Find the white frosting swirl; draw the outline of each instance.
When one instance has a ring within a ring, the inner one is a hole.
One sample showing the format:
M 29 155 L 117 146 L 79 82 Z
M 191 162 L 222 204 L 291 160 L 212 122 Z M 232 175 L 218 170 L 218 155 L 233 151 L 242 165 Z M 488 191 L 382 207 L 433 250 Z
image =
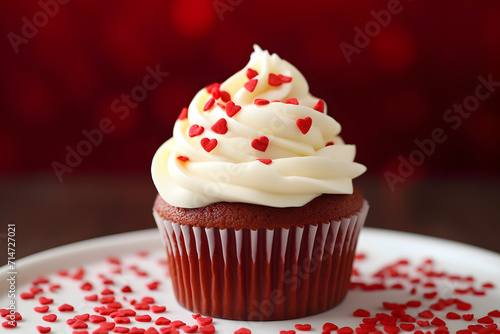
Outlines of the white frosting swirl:
M 198 92 L 188 108 L 187 117 L 178 119 L 175 124 L 173 137 L 163 144 L 155 154 L 152 164 L 152 176 L 159 193 L 165 201 L 174 206 L 188 208 L 202 207 L 215 202 L 241 202 L 278 207 L 302 206 L 321 194 L 350 194 L 353 190 L 352 180 L 367 170 L 364 166 L 354 162 L 355 150 L 354 145 L 346 145 L 339 136 L 341 127 L 334 119 L 326 115 L 326 104 L 323 112 L 314 109 L 320 99 L 310 96 L 308 84 L 302 74 L 292 65 L 275 54 L 270 54 L 254 45 L 254 51 L 246 67 L 209 92 L 205 88 Z M 253 102 L 257 99 L 279 101 L 260 105 Z M 232 102 L 228 102 L 228 92 Z

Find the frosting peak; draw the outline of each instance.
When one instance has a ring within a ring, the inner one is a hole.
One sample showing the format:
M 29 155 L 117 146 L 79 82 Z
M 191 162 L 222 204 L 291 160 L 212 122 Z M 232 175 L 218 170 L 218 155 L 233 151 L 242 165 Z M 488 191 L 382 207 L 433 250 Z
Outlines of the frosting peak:
M 215 202 L 241 202 L 279 207 L 301 206 L 323 193 L 336 194 L 349 194 L 353 192 L 352 179 L 367 170 L 364 166 L 354 162 L 355 146 L 344 144 L 339 135 L 341 127 L 334 119 L 326 115 L 326 104 L 309 93 L 308 83 L 300 72 L 292 65 L 278 56 L 255 47 L 247 66 L 222 83 L 209 85 L 196 94 L 188 109 L 184 109 L 175 124 L 173 137 L 162 145 L 153 158 L 152 169 L 153 181 L 164 200 L 174 206 L 189 208 L 202 207 Z

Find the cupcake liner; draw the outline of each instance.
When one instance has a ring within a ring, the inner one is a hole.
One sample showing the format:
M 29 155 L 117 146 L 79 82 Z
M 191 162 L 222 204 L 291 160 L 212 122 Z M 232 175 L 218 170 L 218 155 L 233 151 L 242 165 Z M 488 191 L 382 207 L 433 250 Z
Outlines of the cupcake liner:
M 328 310 L 341 302 L 348 291 L 353 260 L 359 232 L 364 223 L 369 206 L 365 200 L 362 208 L 354 215 L 335 221 L 329 221 L 322 224 L 298 227 L 251 230 L 246 228 L 241 230 L 198 227 L 181 224 L 161 218 L 155 210 L 153 213 L 166 248 L 170 272 L 176 298 L 179 304 L 193 312 L 220 318 L 244 320 L 279 320 L 303 317 Z

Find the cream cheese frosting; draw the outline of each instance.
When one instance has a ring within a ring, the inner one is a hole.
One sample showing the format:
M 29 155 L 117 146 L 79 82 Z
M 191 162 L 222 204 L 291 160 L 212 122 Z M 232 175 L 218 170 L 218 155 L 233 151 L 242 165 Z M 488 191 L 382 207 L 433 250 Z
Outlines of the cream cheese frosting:
M 321 194 L 351 194 L 353 190 L 352 179 L 362 174 L 367 169 L 355 161 L 355 146 L 345 144 L 339 135 L 341 128 L 340 124 L 327 114 L 326 104 L 309 93 L 309 86 L 303 75 L 292 65 L 275 54 L 270 54 L 256 45 L 249 61 L 245 67 L 221 84 L 212 84 L 199 91 L 188 107 L 183 109 L 174 126 L 173 136 L 158 149 L 152 161 L 152 178 L 159 193 L 166 202 L 174 206 L 188 208 L 202 207 L 217 202 L 240 202 L 277 207 L 289 207 L 302 206 Z

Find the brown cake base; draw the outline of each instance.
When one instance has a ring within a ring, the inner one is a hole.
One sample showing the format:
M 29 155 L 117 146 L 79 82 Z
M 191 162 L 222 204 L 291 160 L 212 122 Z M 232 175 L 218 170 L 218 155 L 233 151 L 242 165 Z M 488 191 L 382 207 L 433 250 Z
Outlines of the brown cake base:
M 364 223 L 368 208 L 367 202 L 363 200 L 361 208 L 346 217 L 300 226 L 293 224 L 287 228 L 281 227 L 251 229 L 247 228 L 226 228 L 184 225 L 162 216 L 155 205 L 154 215 L 166 246 L 170 272 L 177 301 L 184 307 L 196 313 L 227 319 L 252 320 L 279 320 L 303 317 L 325 311 L 332 308 L 343 300 L 348 290 L 354 254 L 360 230 Z

